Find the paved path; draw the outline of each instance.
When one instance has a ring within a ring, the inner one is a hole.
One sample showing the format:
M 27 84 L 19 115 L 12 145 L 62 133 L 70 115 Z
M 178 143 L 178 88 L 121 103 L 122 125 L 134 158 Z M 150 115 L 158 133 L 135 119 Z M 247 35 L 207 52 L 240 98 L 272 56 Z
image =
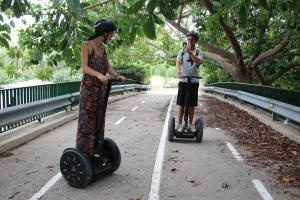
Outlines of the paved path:
M 41 197 L 40 199 L 80 200 L 109 199 L 117 200 L 140 199 L 147 199 L 151 188 L 156 188 L 159 182 L 159 190 L 156 197 L 163 200 L 171 199 L 186 200 L 201 199 L 205 200 L 230 199 L 251 199 L 255 200 L 266 199 L 292 199 L 287 194 L 283 194 L 271 185 L 272 178 L 267 175 L 264 171 L 247 165 L 243 160 L 243 155 L 247 154 L 243 147 L 237 146 L 233 138 L 225 134 L 223 130 L 205 127 L 203 142 L 199 144 L 188 140 L 180 140 L 175 142 L 161 141 L 161 137 L 164 133 L 164 126 L 169 104 L 176 90 L 165 90 L 161 92 L 150 92 L 142 94 L 109 104 L 106 119 L 106 136 L 112 138 L 119 146 L 122 156 L 121 166 L 114 174 L 89 185 L 84 189 L 71 188 L 59 175 L 59 160 L 63 150 L 68 147 L 73 147 L 75 142 L 75 134 L 77 126 L 77 120 L 72 121 L 41 136 L 11 151 L 12 155 L 5 158 L 0 158 L 0 199 L 30 199 L 34 197 Z M 153 168 L 157 158 L 158 148 L 160 141 L 164 146 L 162 165 L 158 182 L 153 180 Z M 170 114 L 176 116 L 176 107 L 173 102 Z M 52 179 L 53 185 L 46 185 L 45 190 L 40 189 Z M 59 180 L 53 180 L 56 175 Z M 197 109 L 204 109 L 200 105 Z

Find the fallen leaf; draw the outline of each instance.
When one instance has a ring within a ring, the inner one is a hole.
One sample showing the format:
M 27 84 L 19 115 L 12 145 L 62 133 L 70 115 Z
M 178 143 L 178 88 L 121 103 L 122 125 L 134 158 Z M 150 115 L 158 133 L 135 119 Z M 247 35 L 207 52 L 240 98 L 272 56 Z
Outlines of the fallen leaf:
M 18 194 L 21 192 L 19 191 L 13 194 L 9 197 L 8 198 L 8 199 L 12 199 L 13 198 Z
M 230 187 L 230 186 L 227 182 L 223 182 L 221 186 L 223 189 L 229 189 Z
M 138 197 L 131 198 L 128 200 L 142 200 L 142 197 L 145 195 L 143 194 Z
M 0 157 L 5 158 L 5 157 L 9 157 L 15 154 L 11 153 L 13 152 L 6 151 L 8 152 L 4 152 L 0 154 Z
M 195 182 L 194 178 L 192 176 L 188 176 L 187 178 L 186 176 L 186 181 L 193 183 Z

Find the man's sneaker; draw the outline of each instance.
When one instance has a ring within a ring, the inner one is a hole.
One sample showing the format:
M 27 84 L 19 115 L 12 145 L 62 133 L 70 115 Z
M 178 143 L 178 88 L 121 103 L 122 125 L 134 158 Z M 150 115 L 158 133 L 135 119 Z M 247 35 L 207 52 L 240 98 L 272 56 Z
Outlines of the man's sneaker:
M 178 124 L 177 129 L 176 128 L 177 132 L 182 132 L 183 129 L 182 124 Z
M 192 132 L 196 132 L 196 130 L 195 126 L 190 124 L 189 127 L 190 131 Z

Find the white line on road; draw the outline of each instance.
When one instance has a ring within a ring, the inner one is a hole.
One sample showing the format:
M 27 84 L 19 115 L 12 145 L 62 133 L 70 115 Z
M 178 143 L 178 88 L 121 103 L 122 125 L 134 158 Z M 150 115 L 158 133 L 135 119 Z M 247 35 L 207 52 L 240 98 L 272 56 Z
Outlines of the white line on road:
M 163 159 L 165 148 L 166 136 L 167 138 L 168 122 L 169 120 L 172 103 L 174 99 L 174 95 L 170 101 L 170 102 L 167 113 L 166 118 L 161 136 L 157 152 L 154 166 L 152 176 L 150 191 L 149 193 L 148 200 L 159 200 L 160 180 L 161 176 L 161 172 Z
M 62 177 L 62 175 L 60 172 L 58 173 L 53 177 L 52 177 L 50 181 L 43 186 L 38 193 L 37 193 L 29 200 L 37 200 L 41 198 L 56 182 Z
M 260 180 L 256 179 L 253 179 L 252 182 L 254 184 L 254 188 L 255 187 L 262 198 L 264 200 L 273 200 L 272 196 L 270 194 L 266 189 L 263 184 L 262 184 Z
M 144 104 L 145 102 L 146 101 L 141 101 L 141 104 Z
M 131 112 L 132 110 L 132 112 L 136 110 L 138 107 L 139 106 L 134 106 L 136 107 L 132 108 Z
M 117 125 L 121 123 L 126 117 L 127 116 L 123 116 L 121 119 L 116 122 L 115 121 L 115 125 Z
M 236 160 L 241 161 L 243 161 L 243 159 L 232 145 L 231 143 L 227 142 L 227 144 L 226 144 L 229 149 L 232 153 L 236 159 Z

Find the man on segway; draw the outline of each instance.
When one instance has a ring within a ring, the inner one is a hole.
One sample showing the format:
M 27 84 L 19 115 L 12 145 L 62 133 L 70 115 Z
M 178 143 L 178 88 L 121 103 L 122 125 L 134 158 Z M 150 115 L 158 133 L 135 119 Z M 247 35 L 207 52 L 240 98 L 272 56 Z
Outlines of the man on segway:
M 183 49 L 181 49 L 178 53 L 176 61 L 176 68 L 177 74 L 180 79 L 178 86 L 177 104 L 179 107 L 177 132 L 182 132 L 183 128 L 182 123 L 183 116 L 185 103 L 187 88 L 187 81 L 184 77 L 188 76 L 197 77 L 199 76 L 199 65 L 201 65 L 203 61 L 203 53 L 196 49 L 195 46 L 199 38 L 199 36 L 196 32 L 192 31 L 187 33 L 187 43 L 184 43 Z M 196 78 L 192 78 L 190 87 L 189 96 L 189 101 L 187 105 L 189 106 L 188 112 L 188 116 L 189 128 L 192 132 L 196 131 L 194 124 L 193 126 L 193 121 L 195 106 L 199 105 L 198 104 L 198 97 L 199 79 Z

